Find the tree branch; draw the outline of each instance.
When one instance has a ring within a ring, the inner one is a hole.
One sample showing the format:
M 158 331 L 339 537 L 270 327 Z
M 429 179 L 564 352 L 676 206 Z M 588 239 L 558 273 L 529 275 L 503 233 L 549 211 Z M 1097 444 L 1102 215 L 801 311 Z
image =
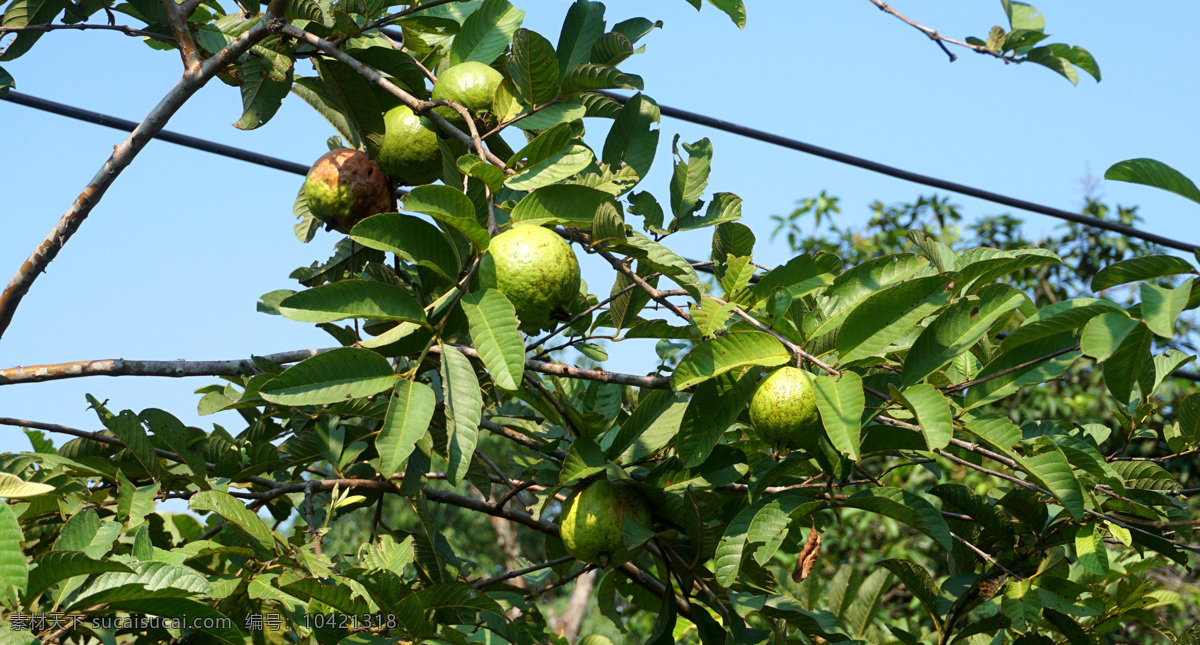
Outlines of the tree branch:
M 933 41 L 948 55 L 950 62 L 954 62 L 957 58 L 944 44 L 948 43 L 974 51 L 978 53 L 995 57 L 1008 63 L 1018 61 L 1000 52 L 994 51 L 983 46 L 976 45 L 944 36 L 933 29 L 917 23 L 901 14 L 881 0 L 868 0 L 881 10 L 895 17 L 926 35 Z
M 20 26 L 0 27 L 0 36 L 10 33 L 17 33 L 25 31 L 37 31 L 46 32 L 62 30 L 105 30 L 119 32 L 132 37 L 144 37 L 175 44 L 176 40 L 170 36 L 158 33 L 136 29 L 123 25 L 89 24 L 52 24 L 48 23 Z
M 199 69 L 202 63 L 202 59 L 193 36 L 189 29 L 187 22 L 187 17 L 175 0 L 160 0 L 168 17 L 168 21 L 177 42 L 185 68 L 190 72 Z
M 97 360 L 0 369 L 0 385 L 38 382 L 96 376 L 146 376 L 169 377 L 254 375 L 259 372 L 252 359 L 204 361 L 180 361 L 104 359 Z M 664 377 L 632 375 L 578 367 L 530 359 L 525 360 L 525 369 L 545 374 L 654 389 L 670 389 L 669 379 Z M 337 348 L 293 350 L 261 357 L 277 364 L 293 363 Z M 452 345 L 468 357 L 479 360 L 479 355 L 472 347 Z M 441 346 L 433 345 L 428 353 L 441 355 Z
M 193 69 L 188 69 L 180 80 L 122 143 L 115 148 L 112 155 L 11 279 L 0 297 L 0 337 L 10 324 L 17 308 L 39 274 L 45 271 L 48 265 L 79 227 L 119 175 L 186 101 L 213 77 L 268 34 L 267 23 L 272 18 L 268 15 L 214 56 Z

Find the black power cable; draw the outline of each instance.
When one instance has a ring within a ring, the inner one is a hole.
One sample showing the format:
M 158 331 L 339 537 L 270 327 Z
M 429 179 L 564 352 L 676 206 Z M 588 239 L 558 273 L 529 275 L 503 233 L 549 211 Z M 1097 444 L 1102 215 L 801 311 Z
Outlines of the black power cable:
M 179 145 L 300 175 L 307 175 L 309 166 L 174 132 L 162 130 L 154 138 Z M 6 95 L 0 95 L 0 100 L 5 100 L 20 105 L 132 133 L 138 123 L 17 92 L 11 91 Z
M 1200 252 L 1200 245 L 1179 241 L 1121 224 L 1084 216 L 1079 214 L 912 172 L 767 132 L 680 109 L 659 105 L 662 115 L 798 151 L 915 183 L 921 184 L 1044 215 L 1148 241 L 1165 247 L 1188 252 Z M 600 93 L 623 104 L 628 98 L 612 92 L 602 91 Z

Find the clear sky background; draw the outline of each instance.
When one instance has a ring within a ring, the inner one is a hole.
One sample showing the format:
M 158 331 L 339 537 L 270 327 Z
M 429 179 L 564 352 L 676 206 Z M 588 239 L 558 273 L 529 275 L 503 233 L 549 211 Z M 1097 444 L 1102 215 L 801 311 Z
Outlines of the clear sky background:
M 1014 66 L 961 49 L 954 64 L 929 39 L 862 0 L 835 2 L 749 2 L 747 27 L 740 31 L 712 5 L 698 13 L 682 0 L 648 2 L 608 1 L 608 25 L 638 15 L 666 23 L 643 41 L 648 50 L 620 66 L 645 78 L 647 94 L 661 102 L 927 174 L 1074 211 L 1082 204 L 1081 178 L 1128 158 L 1152 156 L 1200 179 L 1194 36 L 1200 5 L 1180 2 L 1128 4 L 1042 1 L 1051 40 L 1085 47 L 1097 58 L 1104 77 L 1099 85 L 1083 73 L 1078 87 L 1039 65 Z M 323 232 L 308 246 L 295 240 L 291 207 L 302 177 L 153 141 L 126 170 L 24 300 L 0 344 L 0 365 L 7 367 L 105 358 L 213 360 L 336 344 L 313 326 L 255 312 L 255 302 L 265 292 L 298 286 L 286 277 L 294 268 L 327 258 L 337 237 Z M 843 223 L 862 225 L 871 201 L 906 202 L 932 189 L 666 118 L 654 169 L 641 185 L 666 201 L 672 137 L 712 139 L 715 151 L 709 191 L 731 191 L 744 198 L 743 221 L 759 235 L 755 260 L 770 266 L 788 260 L 784 241 L 769 242 L 770 215 L 790 213 L 796 200 L 825 190 L 842 198 Z M 125 134 L 0 101 L 0 218 L 0 281 L 17 269 L 104 162 Z M 141 119 L 180 77 L 180 58 L 114 32 L 56 32 L 45 35 L 30 53 L 5 65 L 21 92 L 133 120 Z M 116 410 L 160 407 L 203 429 L 220 422 L 235 434 L 245 426 L 233 412 L 198 418 L 193 390 L 220 379 L 95 378 L 0 387 L 0 415 L 99 430 L 83 396 L 90 392 Z M 238 90 L 213 80 L 170 121 L 168 129 L 307 164 L 322 154 L 333 129 L 303 102 L 291 96 L 270 124 L 249 133 L 230 126 L 242 114 Z M 1200 207 L 1173 195 L 1130 184 L 1104 182 L 1100 192 L 1109 203 L 1141 204 L 1145 230 L 1200 243 Z M 894 8 L 952 37 L 984 36 L 993 24 L 1007 25 L 1000 1 L 897 1 Z M 527 13 L 525 25 L 555 42 L 569 1 L 515 0 Z M 642 373 L 655 365 L 650 347 L 611 348 L 610 370 Z M 711 231 L 672 236 L 670 246 L 690 257 L 707 257 Z M 592 293 L 608 294 L 612 272 L 583 257 Z M 1010 210 L 977 200 L 955 197 L 969 219 Z M 0 427 L 0 451 L 29 449 L 19 429 Z M 1012 211 L 1026 220 L 1031 238 L 1053 229 L 1054 219 Z M 608 121 L 589 121 L 589 141 L 599 150 Z M 309 62 L 300 62 L 296 74 L 313 75 Z

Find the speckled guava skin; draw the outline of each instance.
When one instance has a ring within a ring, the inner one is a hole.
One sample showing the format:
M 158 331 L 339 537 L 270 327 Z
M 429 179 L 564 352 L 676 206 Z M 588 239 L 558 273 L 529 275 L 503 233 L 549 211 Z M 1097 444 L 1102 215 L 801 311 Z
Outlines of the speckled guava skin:
M 495 92 L 503 79 L 502 74 L 486 64 L 474 60 L 456 65 L 446 70 L 438 77 L 431 94 L 432 99 L 444 99 L 454 101 L 468 110 L 473 117 L 478 117 L 483 113 L 492 111 Z M 438 107 L 434 111 L 446 118 L 461 121 L 461 115 L 450 107 Z
M 520 328 L 529 334 L 548 326 L 556 312 L 560 312 L 575 299 L 580 287 L 580 267 L 576 256 L 570 245 L 552 230 L 540 226 L 519 224 L 491 239 L 488 250 L 480 264 L 478 279 L 481 286 L 498 288 L 512 303 L 521 322 Z
M 406 106 L 400 105 L 387 111 L 384 116 L 385 133 L 384 140 L 376 158 L 379 165 L 391 178 L 400 184 L 413 186 L 427 184 L 439 178 L 442 172 L 441 152 L 438 143 L 436 126 L 429 120 L 419 116 Z
M 793 367 L 783 367 L 768 376 L 759 386 L 752 398 L 749 410 L 750 420 L 760 439 L 778 447 L 791 448 L 813 445 L 823 430 L 820 420 L 811 375 L 806 371 Z
M 346 233 L 359 221 L 374 214 L 395 211 L 395 199 L 389 181 L 378 165 L 363 152 L 345 148 L 329 151 L 314 163 L 307 176 L 304 185 L 304 192 L 309 210 L 317 218 L 329 223 Z
M 562 539 L 569 553 L 582 561 L 605 566 L 615 566 L 631 560 L 633 554 L 624 548 L 623 519 L 628 517 L 647 528 L 651 527 L 651 512 L 647 501 L 636 489 L 627 484 L 598 480 L 569 498 L 564 506 L 560 522 Z

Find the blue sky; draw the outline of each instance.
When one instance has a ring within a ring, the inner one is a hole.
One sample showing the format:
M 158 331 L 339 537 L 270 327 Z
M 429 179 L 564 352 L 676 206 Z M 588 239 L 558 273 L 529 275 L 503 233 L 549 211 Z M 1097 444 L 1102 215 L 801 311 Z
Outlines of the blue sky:
M 750 3 L 748 25 L 741 31 L 710 5 L 698 13 L 682 0 L 664 2 L 608 1 L 609 24 L 640 15 L 666 23 L 643 41 L 648 50 L 621 66 L 645 78 L 647 93 L 661 103 L 760 128 L 896 166 L 1071 210 L 1082 204 L 1081 179 L 1127 157 L 1154 157 L 1198 178 L 1193 25 L 1200 24 L 1200 6 L 1190 3 L 1155 3 L 1117 10 L 1097 2 L 1043 2 L 1052 41 L 1084 46 L 1098 59 L 1105 80 L 1098 84 L 1086 75 L 1077 87 L 1042 67 L 1010 65 L 960 49 L 954 64 L 928 39 L 865 1 Z M 0 365 L 13 366 L 108 358 L 210 360 L 334 344 L 314 327 L 255 312 L 260 294 L 297 285 L 286 277 L 293 269 L 327 257 L 336 237 L 322 233 L 308 246 L 294 239 L 291 208 L 301 177 L 154 141 L 128 168 L 27 296 L 0 344 Z M 758 232 L 757 262 L 774 265 L 788 259 L 783 243 L 769 243 L 770 215 L 790 212 L 795 200 L 825 191 L 842 198 L 844 223 L 862 223 L 870 201 L 908 201 L 930 189 L 666 118 L 655 168 L 641 185 L 665 199 L 673 135 L 688 141 L 710 136 L 715 149 L 710 191 L 730 191 L 744 197 L 744 222 Z M 0 240 L 0 272 L 7 281 L 123 138 L 120 132 L 0 102 L 4 152 L 0 157 L 0 206 L 6 229 Z M 18 91 L 134 120 L 140 120 L 180 76 L 178 56 L 149 49 L 136 39 L 109 32 L 47 33 L 30 53 L 3 66 L 16 78 Z M 198 418 L 194 389 L 218 380 L 127 378 L 83 379 L 0 387 L 0 415 L 98 429 L 83 397 L 90 392 L 117 410 L 160 407 L 203 429 L 220 422 L 236 433 L 243 427 L 235 414 Z M 230 126 L 241 114 L 239 91 L 214 80 L 174 117 L 167 128 L 307 164 L 323 153 L 332 128 L 294 96 L 268 125 L 248 133 Z M 1107 182 L 1099 187 L 1106 201 L 1141 205 L 1146 230 L 1200 243 L 1196 204 L 1140 186 Z M 1000 1 L 892 3 L 915 20 L 954 37 L 984 36 L 992 24 L 1006 24 Z M 527 13 L 525 25 L 555 41 L 568 1 L 516 1 Z M 609 370 L 643 372 L 654 366 L 649 348 L 613 348 Z M 680 234 L 670 245 L 687 256 L 707 256 L 710 232 Z M 597 294 L 608 294 L 612 273 L 585 257 L 585 278 Z M 957 197 L 968 217 L 1009 212 L 1002 207 Z M 29 448 L 17 429 L 0 429 L 0 451 Z M 1031 236 L 1051 229 L 1052 219 L 1016 212 L 1027 220 Z M 589 141 L 599 148 L 607 123 L 589 124 Z M 311 76 L 307 62 L 296 71 Z

